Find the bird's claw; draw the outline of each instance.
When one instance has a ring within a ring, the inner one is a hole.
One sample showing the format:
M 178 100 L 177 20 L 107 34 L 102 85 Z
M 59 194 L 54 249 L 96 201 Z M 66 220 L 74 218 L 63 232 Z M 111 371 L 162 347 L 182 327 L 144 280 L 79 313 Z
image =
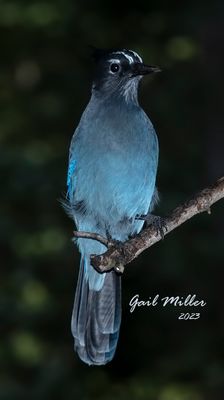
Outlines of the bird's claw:
M 123 245 L 123 243 L 119 240 L 114 239 L 111 237 L 109 238 L 108 239 L 108 248 L 115 247 L 113 246 L 119 247 Z
M 123 242 L 119 240 L 114 239 L 110 236 L 106 236 L 108 237 L 108 249 L 112 247 L 122 248 L 121 249 L 122 253 L 123 251 Z M 124 265 L 120 264 L 118 264 L 114 267 L 114 271 L 119 275 L 123 274 L 124 270 Z
M 137 215 L 136 218 L 138 220 L 144 220 L 146 223 L 147 228 L 150 225 L 156 228 L 157 234 L 157 235 L 160 234 L 161 238 L 164 239 L 164 235 L 168 230 L 166 220 L 164 217 L 157 216 L 149 213 L 150 214 L 142 215 Z

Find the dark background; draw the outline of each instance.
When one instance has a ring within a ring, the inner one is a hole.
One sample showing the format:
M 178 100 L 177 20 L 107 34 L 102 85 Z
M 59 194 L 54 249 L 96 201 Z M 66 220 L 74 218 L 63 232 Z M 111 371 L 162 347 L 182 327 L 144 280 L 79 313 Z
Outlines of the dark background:
M 224 264 L 223 247 L 223 201 L 212 207 L 212 215 L 202 214 L 183 225 L 128 266 L 123 277 L 123 316 L 120 339 L 114 361 L 104 367 L 89 367 L 81 363 L 73 351 L 73 340 L 70 333 L 70 320 L 80 256 L 71 241 L 73 226 L 58 203 L 65 190 L 68 149 L 71 137 L 90 95 L 92 64 L 89 57 L 88 44 L 100 47 L 124 47 L 133 49 L 141 54 L 145 62 L 162 66 L 163 73 L 145 79 L 140 92 L 141 103 L 151 118 L 158 133 L 160 145 L 160 162 L 157 182 L 161 195 L 161 201 L 155 212 L 165 215 L 196 191 L 210 184 L 223 174 L 224 166 L 224 106 L 224 5 L 223 0 L 175 2 L 139 0 L 134 4 L 111 1 L 34 0 L 30 1 L 5 0 L 0 2 L 0 109 L 1 217 L 0 284 L 1 288 L 0 317 L 0 400 L 88 399 L 193 400 L 220 400 L 224 398 L 223 295 Z M 208 303 L 205 308 L 188 309 L 173 307 L 140 308 L 131 314 L 129 310 L 129 301 L 137 292 L 143 300 L 157 294 L 186 296 L 193 293 Z M 196 321 L 179 321 L 178 316 L 182 311 L 201 312 L 201 318 Z

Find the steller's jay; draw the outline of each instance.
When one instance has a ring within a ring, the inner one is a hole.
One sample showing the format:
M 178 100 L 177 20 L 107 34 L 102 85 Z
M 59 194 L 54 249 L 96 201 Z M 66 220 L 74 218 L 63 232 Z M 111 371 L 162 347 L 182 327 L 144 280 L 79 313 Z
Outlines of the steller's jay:
M 143 218 L 138 220 L 136 216 L 148 216 L 148 222 L 153 223 L 154 219 L 150 213 L 157 198 L 157 193 L 155 185 L 158 161 L 158 140 L 152 124 L 138 102 L 138 86 L 143 75 L 159 71 L 159 68 L 145 65 L 140 57 L 135 51 L 124 50 L 95 50 L 96 73 L 93 81 L 91 98 L 81 118 L 70 145 L 67 185 L 67 200 L 65 206 L 67 211 L 74 221 L 78 230 L 97 233 L 119 241 L 124 241 L 141 230 L 144 223 Z M 101 365 L 111 361 L 114 355 L 118 339 L 121 320 L 121 278 L 115 271 L 99 274 L 90 264 L 90 254 L 102 254 L 107 250 L 104 245 L 94 240 L 81 238 L 77 240 L 81 256 L 80 268 L 76 291 L 71 325 L 74 338 L 74 346 L 80 358 L 89 365 Z

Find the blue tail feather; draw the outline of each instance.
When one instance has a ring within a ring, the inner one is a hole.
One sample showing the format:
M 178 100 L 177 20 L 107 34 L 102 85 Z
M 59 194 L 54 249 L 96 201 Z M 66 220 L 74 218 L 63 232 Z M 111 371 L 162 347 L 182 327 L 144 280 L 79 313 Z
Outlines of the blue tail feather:
M 117 344 L 119 333 L 121 318 L 121 277 L 114 272 L 104 274 L 104 281 L 101 290 L 93 290 L 90 286 L 85 274 L 85 268 L 94 268 L 89 265 L 89 258 L 82 258 L 80 267 L 72 318 L 72 331 L 75 342 L 75 348 L 78 353 L 80 358 L 89 365 L 101 365 L 107 363 L 113 358 Z

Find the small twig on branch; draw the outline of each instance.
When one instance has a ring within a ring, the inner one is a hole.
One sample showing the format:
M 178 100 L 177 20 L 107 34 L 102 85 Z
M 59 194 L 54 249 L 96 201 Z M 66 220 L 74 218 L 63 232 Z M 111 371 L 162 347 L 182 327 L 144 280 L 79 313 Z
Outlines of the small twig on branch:
M 107 239 L 101 235 L 96 233 L 87 232 L 83 231 L 73 231 L 74 237 L 77 238 L 83 238 L 95 240 L 101 243 L 107 247 L 110 247 L 110 243 L 108 239 Z
M 100 272 L 106 272 L 112 269 L 123 272 L 123 268 L 121 267 L 129 263 L 138 256 L 145 250 L 162 239 L 155 227 L 151 226 L 142 231 L 133 238 L 121 244 L 122 243 L 117 244 L 95 233 L 85 232 L 74 232 L 76 238 L 80 238 L 95 239 L 109 248 L 104 254 L 91 256 L 91 263 L 96 270 Z M 167 230 L 164 232 L 164 236 L 194 216 L 202 212 L 206 212 L 211 213 L 210 208 L 216 202 L 224 197 L 224 177 L 222 177 L 213 185 L 201 191 L 191 199 L 187 201 L 182 205 L 176 208 L 166 219 L 166 226 Z

